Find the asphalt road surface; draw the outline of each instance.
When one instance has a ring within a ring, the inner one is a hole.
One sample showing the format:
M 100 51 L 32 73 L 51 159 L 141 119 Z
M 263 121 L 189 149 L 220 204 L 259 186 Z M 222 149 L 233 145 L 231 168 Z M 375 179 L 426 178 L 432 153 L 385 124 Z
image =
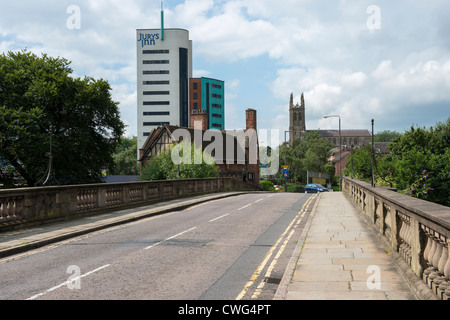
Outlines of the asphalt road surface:
M 0 260 L 0 300 L 203 300 L 268 300 L 273 298 L 313 204 L 314 196 L 296 193 L 253 193 L 205 203 L 185 210 L 166 214 L 94 233 L 16 256 Z

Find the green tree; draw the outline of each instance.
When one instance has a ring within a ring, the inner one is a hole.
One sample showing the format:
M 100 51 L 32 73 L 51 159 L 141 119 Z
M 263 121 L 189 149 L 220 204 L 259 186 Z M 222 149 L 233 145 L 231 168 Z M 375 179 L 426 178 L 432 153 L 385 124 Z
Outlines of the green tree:
M 351 168 L 353 165 L 353 174 L 354 178 L 365 180 L 371 179 L 372 175 L 372 153 L 370 144 L 359 148 L 355 148 L 350 156 L 345 169 L 344 170 L 344 175 L 350 176 L 351 172 Z
M 387 130 L 379 132 L 375 135 L 374 140 L 376 142 L 392 142 L 393 140 L 401 135 L 401 133 L 394 131 Z
M 110 168 L 113 164 L 113 154 L 119 143 L 125 127 L 120 118 L 118 104 L 111 99 L 111 88 L 108 82 L 102 79 L 98 80 L 89 77 L 81 78 L 71 78 L 70 62 L 63 58 L 52 58 L 43 53 L 40 57 L 25 50 L 18 52 L 10 52 L 0 55 L 0 140 L 2 161 L 12 166 L 26 181 L 29 186 L 33 186 L 47 172 L 50 132 L 53 137 L 53 181 L 62 184 L 89 183 L 102 181 L 101 171 Z
M 450 116 L 446 122 L 438 122 L 435 126 L 428 129 L 423 127 L 412 127 L 392 140 L 388 147 L 392 153 L 382 158 L 377 153 L 375 157 L 376 167 L 375 173 L 377 182 L 386 186 L 386 182 L 390 183 L 402 193 L 444 205 L 450 206 Z M 353 160 L 354 177 L 366 180 L 371 179 L 372 172 L 371 145 L 355 150 L 348 163 Z M 350 175 L 350 168 L 348 165 L 344 173 Z
M 290 173 L 291 177 L 298 181 L 306 181 L 307 175 L 307 171 L 326 172 L 331 172 L 330 168 L 328 164 L 329 152 L 334 146 L 322 137 L 318 131 L 308 131 L 303 140 L 299 139 L 294 142 L 293 146 L 285 146 L 284 144 L 279 146 L 280 171 L 282 173 L 281 166 L 286 164 L 291 166 Z
M 261 181 L 259 185 L 261 189 L 261 190 L 266 191 L 275 191 L 274 184 L 272 182 L 265 180 L 266 181 Z
M 178 145 L 181 151 L 180 156 L 181 158 L 184 152 L 190 152 L 190 161 L 180 163 L 179 165 L 175 164 L 172 158 L 172 152 L 176 152 L 175 147 L 170 148 L 162 152 L 157 156 L 153 157 L 147 165 L 142 170 L 140 179 L 141 181 L 162 180 L 183 179 L 206 178 L 216 177 L 218 173 L 218 169 L 214 162 L 214 159 L 209 155 L 196 148 L 194 144 L 187 144 L 187 142 L 183 142 Z M 200 163 L 195 163 L 195 158 L 200 155 L 202 157 Z
M 327 172 L 331 171 L 327 167 L 328 159 L 330 155 L 330 151 L 334 146 L 328 141 L 322 137 L 318 131 L 311 131 L 306 134 L 305 140 L 296 147 L 300 149 L 295 152 L 299 155 L 303 156 L 301 162 L 301 170 L 302 178 L 306 181 L 306 171 Z
M 407 194 L 448 206 L 450 205 L 450 167 L 449 163 L 450 155 L 450 116 L 446 122 L 438 122 L 435 126 L 428 129 L 412 127 L 402 135 L 394 140 L 390 146 L 392 153 L 392 160 L 395 165 L 393 175 L 393 179 L 397 188 Z
M 114 161 L 114 165 L 109 174 L 114 175 L 139 175 L 139 167 L 137 159 L 137 137 L 128 138 L 124 137 L 121 144 L 117 149 L 113 157 Z

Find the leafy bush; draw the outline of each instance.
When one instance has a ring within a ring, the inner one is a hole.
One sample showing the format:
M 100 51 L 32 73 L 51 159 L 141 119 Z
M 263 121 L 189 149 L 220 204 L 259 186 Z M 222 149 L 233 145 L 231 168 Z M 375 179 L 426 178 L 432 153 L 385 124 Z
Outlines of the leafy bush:
M 206 178 L 210 178 L 217 177 L 218 171 L 213 158 L 205 153 L 201 153 L 193 144 L 187 146 L 182 143 L 178 145 L 178 149 L 171 148 L 162 152 L 157 156 L 153 157 L 147 165 L 143 168 L 140 179 L 141 181 L 164 180 L 183 179 Z M 191 157 L 185 159 L 191 159 L 178 165 L 173 162 L 172 156 L 172 152 L 177 152 L 174 150 L 178 150 L 182 153 L 190 150 Z M 195 164 L 194 160 L 199 154 L 203 156 L 200 162 Z
M 272 182 L 265 180 L 266 181 L 261 181 L 259 187 L 260 185 L 260 188 L 264 191 L 275 191 L 274 184 Z

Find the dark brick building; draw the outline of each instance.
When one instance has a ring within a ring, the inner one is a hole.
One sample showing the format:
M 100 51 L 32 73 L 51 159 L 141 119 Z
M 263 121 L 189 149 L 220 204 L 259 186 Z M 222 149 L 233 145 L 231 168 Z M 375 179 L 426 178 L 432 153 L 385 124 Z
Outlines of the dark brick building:
M 140 157 L 141 167 L 145 166 L 151 158 L 166 150 L 171 146 L 180 142 L 179 132 L 191 137 L 191 142 L 195 142 L 197 147 L 201 146 L 202 150 L 212 155 L 218 167 L 220 177 L 233 177 L 239 179 L 255 186 L 259 186 L 259 146 L 257 134 L 257 111 L 253 109 L 246 109 L 246 128 L 239 130 L 208 130 L 207 114 L 200 111 L 194 111 L 191 115 L 191 122 L 188 128 L 176 126 L 166 125 L 161 126 L 153 130 L 144 145 L 140 152 Z M 199 136 L 202 141 L 196 141 Z

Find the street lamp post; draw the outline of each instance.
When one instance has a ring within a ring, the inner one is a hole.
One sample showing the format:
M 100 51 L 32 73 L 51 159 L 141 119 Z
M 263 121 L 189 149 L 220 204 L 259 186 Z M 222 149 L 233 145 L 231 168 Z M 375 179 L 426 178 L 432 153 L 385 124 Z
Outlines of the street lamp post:
M 341 184 L 341 177 L 342 173 L 341 169 L 342 153 L 342 146 L 341 127 L 341 117 L 338 115 L 328 115 L 323 117 L 326 119 L 334 117 L 340 118 L 339 119 L 339 158 L 340 156 L 339 165 L 339 190 L 342 191 Z

